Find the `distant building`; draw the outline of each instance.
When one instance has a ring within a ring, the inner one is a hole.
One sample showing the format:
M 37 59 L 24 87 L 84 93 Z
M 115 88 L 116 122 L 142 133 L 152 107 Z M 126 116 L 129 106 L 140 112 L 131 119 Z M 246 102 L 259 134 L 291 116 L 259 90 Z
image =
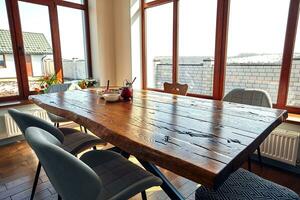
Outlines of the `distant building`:
M 44 64 L 45 59 L 51 55 L 52 55 L 52 49 L 45 36 L 43 33 L 23 32 L 23 37 L 25 49 L 26 68 L 27 70 L 28 76 L 32 77 L 37 76 L 41 76 L 48 73 L 53 73 L 50 67 Z M 16 77 L 15 65 L 12 45 L 10 32 L 7 30 L 0 29 L 0 78 L 12 78 Z

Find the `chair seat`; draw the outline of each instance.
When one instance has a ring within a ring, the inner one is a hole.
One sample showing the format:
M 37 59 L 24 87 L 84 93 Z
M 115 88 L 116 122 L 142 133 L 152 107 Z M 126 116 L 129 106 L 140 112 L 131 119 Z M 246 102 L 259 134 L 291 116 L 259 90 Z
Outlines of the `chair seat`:
M 129 161 L 119 154 L 111 151 L 91 151 L 84 154 L 80 159 L 93 169 L 101 179 L 104 188 L 102 188 L 101 193 L 101 199 L 127 199 L 153 186 L 161 185 L 162 181 L 150 173 L 144 170 L 138 166 Z
M 69 152 L 74 155 L 75 155 L 85 150 L 101 144 L 105 145 L 106 143 L 105 141 L 97 137 L 90 134 L 85 133 L 77 131 L 78 130 L 67 128 L 61 128 L 63 129 L 59 129 L 64 133 L 64 141 L 61 147 L 65 150 Z
M 72 120 L 69 120 L 63 117 L 61 117 L 57 115 L 47 112 L 47 114 L 49 118 L 51 121 L 51 122 L 56 123 L 70 122 Z
M 195 199 L 198 200 L 255 200 L 259 199 L 266 200 L 266 199 L 271 200 L 300 200 L 299 196 L 294 192 L 287 188 L 272 182 L 264 179 L 246 170 L 242 169 L 239 169 L 231 175 L 229 177 L 217 190 L 211 190 L 203 186 L 199 187 L 196 191 Z

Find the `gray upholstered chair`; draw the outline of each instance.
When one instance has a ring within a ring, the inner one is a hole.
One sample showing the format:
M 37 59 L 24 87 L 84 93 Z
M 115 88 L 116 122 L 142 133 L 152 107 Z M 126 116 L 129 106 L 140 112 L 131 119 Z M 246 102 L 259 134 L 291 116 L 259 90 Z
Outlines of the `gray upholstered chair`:
M 23 134 L 28 127 L 38 127 L 44 130 L 49 132 L 62 143 L 61 147 L 72 154 L 76 155 L 85 150 L 89 149 L 98 145 L 102 145 L 107 144 L 103 140 L 95 136 L 85 133 L 80 132 L 75 129 L 67 128 L 58 128 L 47 122 L 39 118 L 29 114 L 21 112 L 15 109 L 9 109 L 8 112 L 15 121 Z M 34 182 L 31 197 L 33 199 L 39 176 L 41 167 L 40 161 L 38 164 Z
M 49 133 L 41 129 L 34 127 L 29 127 L 26 131 L 25 138 L 35 152 L 41 163 L 53 186 L 61 198 L 65 200 L 86 200 L 127 199 L 151 187 L 161 185 L 163 181 L 129 161 L 119 154 L 108 150 L 97 151 L 96 150 L 85 153 L 79 160 L 67 152 L 60 148 L 61 142 L 55 137 Z
M 56 84 L 49 86 L 46 93 L 55 93 L 67 91 L 72 90 L 78 90 L 82 89 L 76 84 L 68 83 L 64 83 L 62 84 Z M 48 112 L 47 113 L 47 114 L 49 118 L 54 124 L 54 126 L 59 127 L 59 124 L 62 123 L 66 122 L 70 122 L 71 121 L 63 117 L 61 117 L 52 113 Z M 82 127 L 80 124 L 80 128 L 82 131 Z M 85 132 L 87 132 L 86 128 L 84 128 Z
M 183 84 L 175 83 L 177 84 L 169 83 L 166 82 L 163 84 L 164 88 L 164 92 L 174 94 L 182 95 L 186 95 L 188 90 L 188 84 Z
M 251 89 L 244 89 L 238 88 L 232 90 L 228 93 L 227 93 L 223 99 L 223 101 L 250 105 L 263 107 L 267 107 L 272 108 L 272 102 L 270 96 L 267 92 L 263 90 Z M 257 152 L 260 164 L 262 165 L 262 160 L 261 156 L 260 147 L 257 147 Z M 251 172 L 251 160 L 249 156 L 248 161 L 248 168 Z
M 264 179 L 246 170 L 242 169 L 238 169 L 237 171 L 230 175 L 228 179 L 218 188 L 214 190 L 213 189 L 209 189 L 203 186 L 200 187 L 196 190 L 195 197 L 196 200 L 255 200 L 259 199 L 278 200 L 300 200 L 299 195 L 287 188 L 272 182 Z

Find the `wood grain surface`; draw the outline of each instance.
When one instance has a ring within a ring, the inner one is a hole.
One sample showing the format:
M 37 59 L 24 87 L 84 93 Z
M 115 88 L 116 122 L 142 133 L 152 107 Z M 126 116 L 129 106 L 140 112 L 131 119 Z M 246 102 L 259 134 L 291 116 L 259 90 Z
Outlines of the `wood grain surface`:
M 30 96 L 31 101 L 48 111 L 76 122 L 86 127 L 96 135 L 140 159 L 151 162 L 191 180 L 209 187 L 217 187 L 227 178 L 229 174 L 236 170 L 270 133 L 273 129 L 287 118 L 287 112 L 282 110 L 251 106 L 233 103 L 175 95 L 150 91 L 134 91 L 133 101 L 127 102 L 107 103 L 93 91 L 88 90 L 64 92 Z

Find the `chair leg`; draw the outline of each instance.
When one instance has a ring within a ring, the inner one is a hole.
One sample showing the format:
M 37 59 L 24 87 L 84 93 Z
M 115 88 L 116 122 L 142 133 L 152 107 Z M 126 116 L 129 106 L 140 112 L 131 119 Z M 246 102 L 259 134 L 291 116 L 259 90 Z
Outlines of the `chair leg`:
M 58 196 L 58 200 L 62 200 L 61 196 L 59 194 Z
M 145 191 L 143 191 L 141 192 L 142 200 L 147 200 L 147 196 Z
M 93 150 L 97 150 L 97 147 L 95 146 L 93 146 Z
M 260 166 L 262 167 L 262 159 L 261 154 L 260 147 L 258 147 L 257 150 L 258 157 Z
M 59 123 L 57 123 L 57 128 L 59 128 Z
M 249 155 L 248 158 L 248 169 L 251 173 L 252 172 L 251 167 L 251 159 Z
M 34 196 L 38 181 L 40 173 L 41 168 L 41 164 L 39 161 L 38 164 L 36 172 L 34 181 L 31 194 L 30 199 L 31 200 L 33 200 Z
M 87 129 L 88 128 L 84 127 L 84 132 L 87 133 L 88 133 Z

